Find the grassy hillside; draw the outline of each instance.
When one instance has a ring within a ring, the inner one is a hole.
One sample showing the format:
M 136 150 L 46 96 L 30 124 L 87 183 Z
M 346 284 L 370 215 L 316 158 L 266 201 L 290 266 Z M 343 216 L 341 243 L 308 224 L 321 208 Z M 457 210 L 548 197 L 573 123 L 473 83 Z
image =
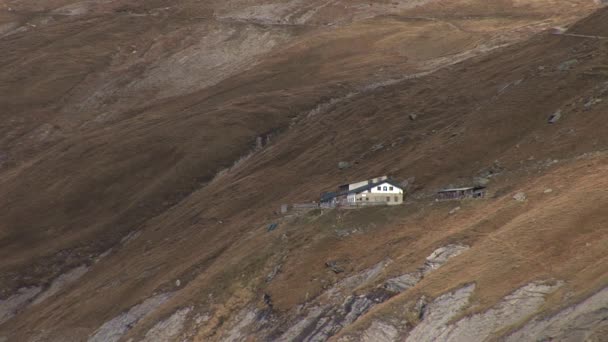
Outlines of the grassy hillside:
M 564 281 L 566 285 L 549 297 L 544 313 L 578 302 L 607 285 L 605 191 L 607 127 L 602 117 L 608 103 L 607 40 L 551 35 L 541 30 L 559 24 L 568 24 L 595 9 L 592 3 L 540 1 L 421 1 L 418 7 L 380 2 L 370 7 L 338 1 L 265 5 L 242 2 L 217 3 L 111 2 L 100 5 L 50 1 L 44 8 L 25 2 L 10 3 L 0 20 L 26 29 L 1 33 L 0 85 L 4 124 L 0 126 L 0 298 L 7 300 L 24 288 L 47 288 L 62 274 L 84 264 L 89 272 L 40 304 L 21 307 L 16 317 L 0 325 L 0 335 L 19 340 L 83 340 L 107 321 L 157 293 L 173 294 L 156 311 L 130 327 L 123 339 L 141 337 L 160 320 L 185 307 L 195 308 L 184 333 L 194 340 L 224 340 L 244 306 L 266 308 L 270 297 L 276 323 L 250 333 L 267 339 L 300 304 L 319 300 L 333 285 L 386 259 L 392 262 L 382 272 L 382 279 L 415 270 L 434 249 L 456 242 L 472 248 L 412 288 L 375 308 L 336 336 L 355 336 L 375 318 L 389 315 L 422 295 L 433 298 L 471 282 L 476 284 L 474 299 L 463 315 L 484 311 L 518 288 L 536 280 Z M 398 208 L 316 212 L 289 220 L 275 213 L 281 204 L 314 200 L 338 184 L 384 174 L 400 179 L 416 178 L 407 204 Z M 489 199 L 477 202 L 434 203 L 432 193 L 446 185 L 467 185 L 480 176 L 491 178 Z M 571 27 L 570 32 L 608 36 L 608 12 L 601 10 Z M 340 261 L 346 271 L 335 275 L 324 264 L 331 259 Z M 525 203 L 512 200 L 517 191 L 528 194 Z M 562 118 L 553 125 L 546 121 L 559 110 Z M 75 15 L 65 15 L 66 5 L 78 7 Z M 277 221 L 280 229 L 268 233 L 265 227 Z M 347 161 L 354 166 L 340 171 L 339 161 Z M 281 270 L 269 281 L 266 276 L 279 265 Z

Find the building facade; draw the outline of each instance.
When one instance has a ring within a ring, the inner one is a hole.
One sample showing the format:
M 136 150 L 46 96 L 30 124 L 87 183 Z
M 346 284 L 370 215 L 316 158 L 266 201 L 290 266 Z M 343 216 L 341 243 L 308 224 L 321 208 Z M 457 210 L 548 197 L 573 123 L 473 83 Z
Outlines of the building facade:
M 400 185 L 384 176 L 364 181 L 341 185 L 338 192 L 328 193 L 324 193 L 321 197 L 321 205 L 330 206 L 335 206 L 344 205 L 348 206 L 399 205 L 403 203 L 404 195 L 404 190 Z

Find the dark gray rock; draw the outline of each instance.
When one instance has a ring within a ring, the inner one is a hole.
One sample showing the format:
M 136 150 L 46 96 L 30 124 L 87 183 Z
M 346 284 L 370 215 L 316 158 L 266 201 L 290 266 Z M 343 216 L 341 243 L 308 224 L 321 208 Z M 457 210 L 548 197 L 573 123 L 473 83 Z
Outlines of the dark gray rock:
M 549 124 L 554 124 L 558 122 L 561 119 L 562 115 L 561 110 L 558 110 L 553 114 L 549 116 L 548 121 Z
M 338 274 L 344 272 L 344 269 L 340 266 L 339 265 L 337 261 L 327 261 L 325 264 L 325 266 L 332 270 L 334 273 Z
M 558 70 L 563 71 L 567 71 L 571 69 L 574 66 L 579 63 L 579 60 L 577 59 L 571 59 L 573 60 L 569 60 L 562 63 L 558 66 Z
M 338 163 L 338 167 L 340 170 L 347 169 L 351 167 L 351 164 L 350 163 L 345 161 L 342 161 Z
M 385 284 L 384 283 L 384 288 L 388 290 L 393 292 L 398 293 L 402 292 L 416 285 L 422 278 L 422 274 L 419 272 L 412 272 L 387 280 Z

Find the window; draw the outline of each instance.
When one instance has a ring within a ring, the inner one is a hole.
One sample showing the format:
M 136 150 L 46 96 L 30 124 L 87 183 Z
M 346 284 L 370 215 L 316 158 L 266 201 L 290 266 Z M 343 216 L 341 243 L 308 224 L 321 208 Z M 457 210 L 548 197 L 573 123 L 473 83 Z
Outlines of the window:
M 386 201 L 389 202 L 390 202 L 390 197 L 386 197 Z
M 387 191 L 387 186 L 384 186 L 383 189 L 383 191 Z
M 379 191 L 381 191 L 382 190 L 381 186 L 378 186 L 377 189 Z
M 369 197 L 366 197 L 366 201 L 369 201 Z
M 391 186 L 390 188 L 389 186 L 389 190 L 392 191 L 395 189 Z
M 394 199 L 395 202 L 398 202 L 399 200 L 398 196 L 395 196 Z

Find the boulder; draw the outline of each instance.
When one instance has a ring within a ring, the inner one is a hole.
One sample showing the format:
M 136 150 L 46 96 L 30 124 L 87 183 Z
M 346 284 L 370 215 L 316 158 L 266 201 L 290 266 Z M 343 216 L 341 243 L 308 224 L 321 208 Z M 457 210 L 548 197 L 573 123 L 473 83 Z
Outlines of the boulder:
M 525 193 L 523 192 L 518 192 L 513 196 L 513 200 L 514 199 L 519 202 L 523 202 L 526 201 L 527 197 Z
M 573 60 L 569 60 L 562 63 L 558 66 L 558 70 L 563 71 L 567 71 L 571 69 L 574 66 L 579 63 L 578 59 L 571 59 Z
M 341 170 L 350 168 L 351 167 L 351 163 L 344 161 L 340 161 L 338 164 L 338 168 Z
M 560 109 L 553 114 L 549 116 L 548 121 L 549 124 L 554 124 L 558 122 L 561 118 L 562 114 Z
M 337 261 L 327 261 L 325 264 L 325 266 L 332 270 L 336 274 L 344 272 L 344 270 L 343 268 L 339 266 Z
M 414 286 L 422 279 L 422 275 L 418 272 L 415 272 L 406 274 L 387 280 L 383 287 L 387 290 L 397 293 L 402 292 Z

